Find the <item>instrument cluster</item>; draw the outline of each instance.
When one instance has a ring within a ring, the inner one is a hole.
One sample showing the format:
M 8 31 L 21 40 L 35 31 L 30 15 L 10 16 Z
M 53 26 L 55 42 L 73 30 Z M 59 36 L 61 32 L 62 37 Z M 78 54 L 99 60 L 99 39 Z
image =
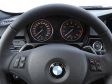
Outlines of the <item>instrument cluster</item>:
M 59 21 L 59 19 L 54 20 L 56 21 L 45 19 L 39 19 L 33 22 L 29 28 L 30 32 L 29 30 L 29 35 L 32 42 L 60 42 L 58 43 L 63 42 L 73 42 L 82 41 L 86 35 L 84 34 L 87 34 L 85 30 L 86 30 L 86 28 L 84 24 L 80 21 L 76 19 L 66 18 L 68 19 L 64 19 L 61 21 Z

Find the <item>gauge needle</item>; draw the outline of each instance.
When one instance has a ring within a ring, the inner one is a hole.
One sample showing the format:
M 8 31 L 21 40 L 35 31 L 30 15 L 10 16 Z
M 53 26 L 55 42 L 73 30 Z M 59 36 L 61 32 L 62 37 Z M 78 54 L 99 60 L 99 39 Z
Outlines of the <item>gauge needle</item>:
M 38 39 L 42 36 L 40 35 L 36 38 Z
M 35 36 L 38 36 L 43 30 L 42 28 Z
M 70 31 L 65 34 L 65 36 L 68 36 L 73 30 L 72 28 Z
M 70 35 L 66 37 L 72 39 L 72 36 Z

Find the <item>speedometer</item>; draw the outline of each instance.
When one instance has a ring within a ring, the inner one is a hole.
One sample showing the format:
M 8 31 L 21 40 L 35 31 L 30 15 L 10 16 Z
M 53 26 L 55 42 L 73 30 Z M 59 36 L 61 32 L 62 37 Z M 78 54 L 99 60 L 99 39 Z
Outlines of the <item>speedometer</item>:
M 44 19 L 40 19 L 36 21 L 32 24 L 32 25 L 30 29 L 31 36 L 36 40 L 40 42 L 42 42 L 46 41 L 51 38 L 51 37 L 53 33 L 53 28 L 49 21 L 48 21 Z
M 79 37 L 80 39 L 83 34 L 83 28 L 80 22 L 76 20 L 70 19 L 65 21 L 64 21 L 62 25 L 61 26 L 60 31 L 62 38 L 68 41 L 75 41 L 79 39 Z

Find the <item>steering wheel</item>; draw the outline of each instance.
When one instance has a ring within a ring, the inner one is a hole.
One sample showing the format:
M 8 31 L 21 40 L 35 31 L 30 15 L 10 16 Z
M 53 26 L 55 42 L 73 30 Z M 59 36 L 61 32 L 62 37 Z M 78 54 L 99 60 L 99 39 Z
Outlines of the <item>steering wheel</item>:
M 87 84 L 93 81 L 103 77 L 106 76 L 111 75 L 112 71 L 112 35 L 110 31 L 107 27 L 101 20 L 87 12 L 86 10 L 76 7 L 70 5 L 60 4 L 51 4 L 49 5 L 41 6 L 33 9 L 23 14 L 9 26 L 8 27 L 1 38 L 0 45 L 0 74 L 1 84 L 8 84 L 7 80 L 6 79 L 6 73 L 8 72 L 13 73 L 17 75 L 24 80 L 29 84 L 56 84 L 83 84 Z M 64 44 L 55 44 L 57 43 L 45 45 L 32 49 L 16 53 L 11 51 L 9 48 L 12 41 L 18 32 L 22 29 L 27 27 L 27 25 L 40 18 L 47 17 L 45 16 L 50 16 L 52 15 L 60 15 L 76 17 L 83 21 L 87 24 L 93 27 L 96 32 L 98 33 L 102 40 L 103 41 L 106 52 L 105 54 L 100 56 L 84 51 L 72 46 Z

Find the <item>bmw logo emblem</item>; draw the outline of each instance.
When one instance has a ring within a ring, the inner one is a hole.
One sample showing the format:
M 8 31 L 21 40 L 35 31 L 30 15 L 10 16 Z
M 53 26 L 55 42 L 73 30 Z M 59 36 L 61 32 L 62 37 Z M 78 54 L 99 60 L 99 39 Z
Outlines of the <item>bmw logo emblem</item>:
M 60 78 L 64 76 L 65 72 L 65 68 L 64 64 L 56 62 L 56 63 L 51 64 L 50 69 L 49 68 L 50 73 L 52 76 L 52 77 L 56 78 Z

